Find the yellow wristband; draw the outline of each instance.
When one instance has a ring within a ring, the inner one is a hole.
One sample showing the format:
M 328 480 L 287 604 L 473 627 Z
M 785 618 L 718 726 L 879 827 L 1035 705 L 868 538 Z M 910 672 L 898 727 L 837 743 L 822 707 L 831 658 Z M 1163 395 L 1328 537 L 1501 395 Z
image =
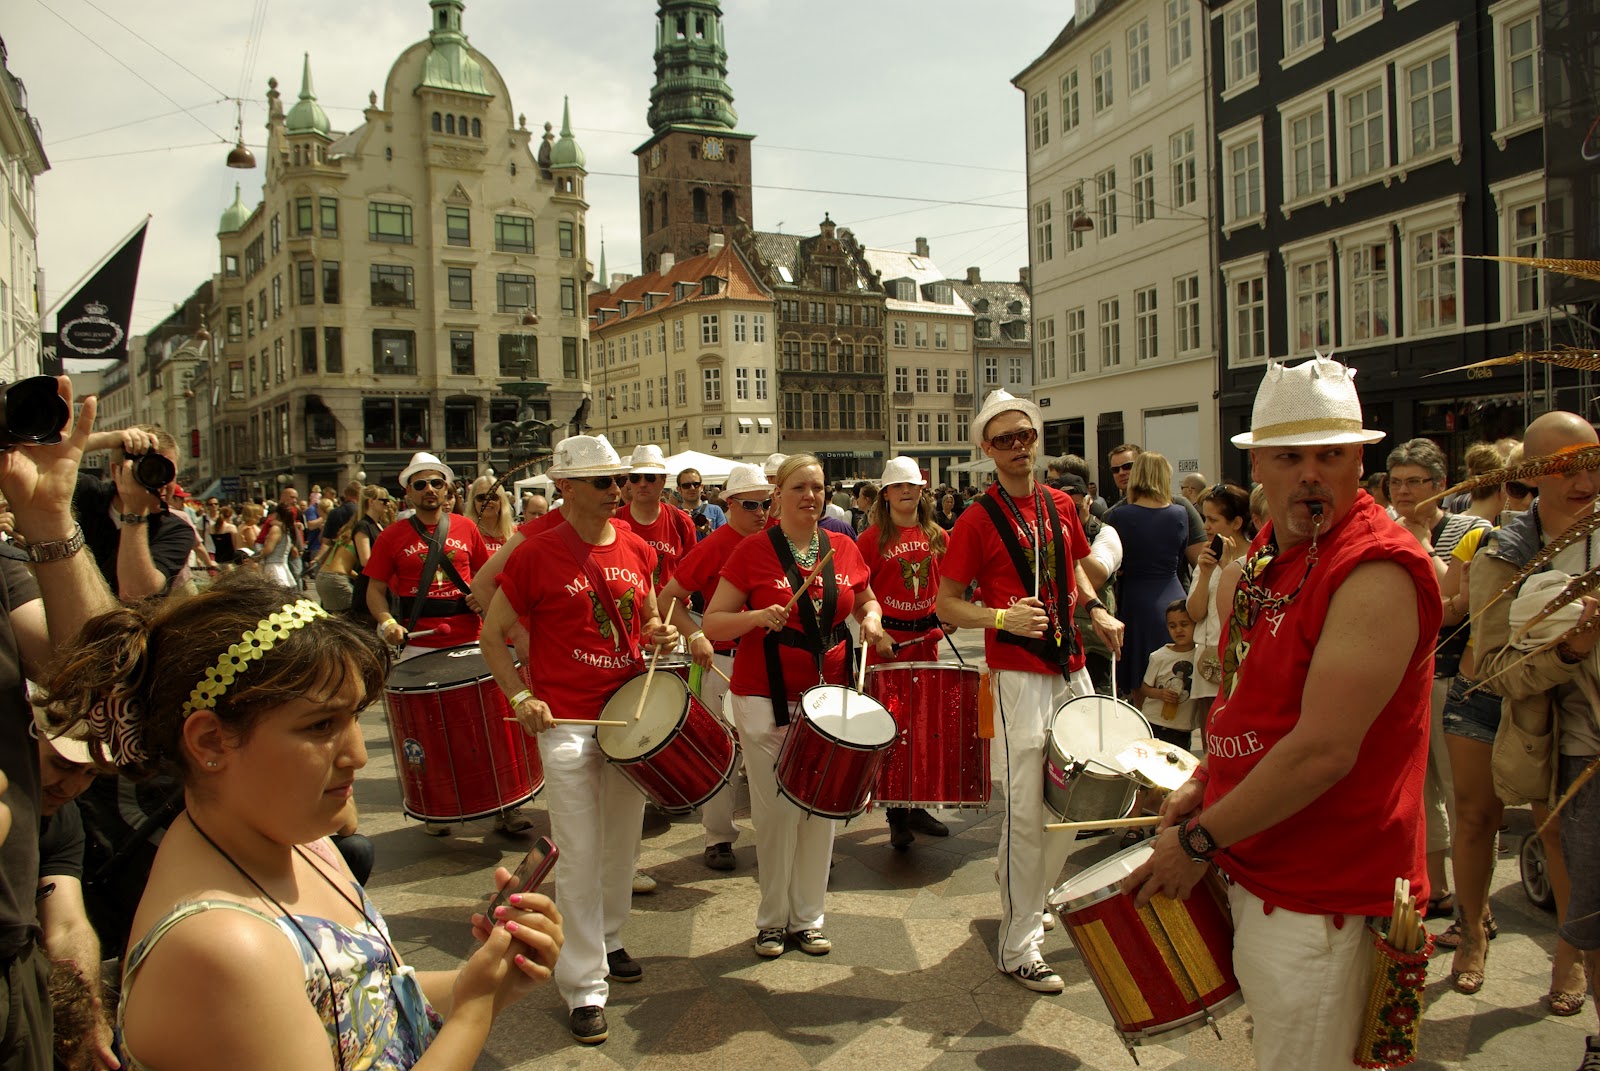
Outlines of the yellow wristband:
M 688 642 L 692 645 L 697 640 L 705 636 L 703 630 L 698 630 L 690 636 Z
M 534 697 L 529 689 L 523 689 L 515 695 L 511 697 L 510 702 L 514 711 L 523 702 Z
M 996 630 L 1004 631 L 1004 623 L 1005 609 L 997 609 L 996 613 L 994 626 Z

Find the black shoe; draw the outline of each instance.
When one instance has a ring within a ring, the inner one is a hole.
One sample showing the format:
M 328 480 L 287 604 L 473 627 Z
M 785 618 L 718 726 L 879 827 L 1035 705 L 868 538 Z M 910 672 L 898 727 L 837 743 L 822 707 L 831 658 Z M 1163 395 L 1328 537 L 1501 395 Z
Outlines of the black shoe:
M 886 819 L 890 832 L 889 845 L 899 851 L 906 851 L 914 841 L 914 837 L 908 822 L 908 812 L 907 808 L 891 807 L 886 809 Z
M 1600 1035 L 1593 1035 L 1588 1037 L 1583 1061 L 1579 1066 L 1578 1071 L 1600 1071 Z
M 607 953 L 608 978 L 619 982 L 634 983 L 642 979 L 643 971 L 642 966 L 628 955 L 625 949 L 619 949 Z
M 582 1044 L 593 1045 L 603 1043 L 608 1038 L 608 1029 L 603 1007 L 594 1005 L 587 1005 L 571 1010 L 569 1018 L 569 1027 L 574 1038 Z
M 950 834 L 948 827 L 921 808 L 910 809 L 907 815 L 907 825 L 912 832 L 934 837 L 946 837 Z
M 736 860 L 731 843 L 723 842 L 707 846 L 704 850 L 704 865 L 710 869 L 720 871 L 733 871 L 736 867 Z
M 667 830 L 671 827 L 671 819 L 667 814 L 652 804 L 646 804 L 642 824 L 642 836 L 649 837 Z

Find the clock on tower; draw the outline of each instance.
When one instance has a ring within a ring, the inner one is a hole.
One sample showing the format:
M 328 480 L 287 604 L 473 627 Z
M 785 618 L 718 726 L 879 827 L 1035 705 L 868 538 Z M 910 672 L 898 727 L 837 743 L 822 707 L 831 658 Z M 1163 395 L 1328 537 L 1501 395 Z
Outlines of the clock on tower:
M 702 154 L 706 160 L 719 161 L 724 158 L 725 149 L 723 139 L 716 137 L 707 137 L 703 139 Z

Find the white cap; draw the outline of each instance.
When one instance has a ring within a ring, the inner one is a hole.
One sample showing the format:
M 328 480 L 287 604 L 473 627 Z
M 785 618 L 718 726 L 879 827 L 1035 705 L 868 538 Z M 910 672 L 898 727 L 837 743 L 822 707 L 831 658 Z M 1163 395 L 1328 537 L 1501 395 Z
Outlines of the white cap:
M 922 476 L 920 468 L 915 459 L 902 455 L 888 459 L 879 482 L 880 489 L 896 484 L 912 484 L 918 486 L 926 486 L 926 481 Z
M 723 490 L 723 497 L 728 497 L 755 492 L 759 492 L 764 495 L 770 494 L 772 490 L 761 467 L 752 464 L 734 463 L 731 467 L 729 476 Z
M 89 728 L 87 721 L 80 721 L 65 731 L 52 724 L 47 710 L 42 706 L 33 703 L 33 735 L 37 738 L 47 740 L 54 749 L 65 761 L 80 765 L 93 764 L 88 742 Z
M 787 460 L 787 455 L 780 453 L 772 453 L 766 460 L 763 467 L 764 474 L 767 476 L 775 476 L 778 472 L 783 462 Z
M 456 479 L 453 470 L 434 454 L 426 452 L 419 452 L 414 454 L 409 465 L 400 473 L 400 482 L 403 487 L 408 487 L 412 476 L 419 472 L 430 471 L 438 471 L 448 483 L 454 484 Z
M 658 473 L 664 475 L 668 474 L 664 455 L 660 446 L 655 444 L 639 445 L 633 452 L 630 462 L 631 467 L 630 471 L 634 473 Z
M 1042 434 L 1043 430 L 1042 413 L 1036 404 L 1030 400 L 1016 397 L 1002 389 L 996 389 L 987 396 L 982 407 L 972 420 L 970 433 L 973 446 L 981 447 L 986 438 L 986 428 L 994 418 L 1006 412 L 1015 411 L 1022 412 L 1028 419 L 1035 431 Z
M 1377 443 L 1387 433 L 1363 428 L 1360 401 L 1353 381 L 1354 371 L 1316 351 L 1312 358 L 1292 368 L 1278 362 L 1270 363 L 1253 405 L 1251 430 L 1232 437 L 1233 444 L 1246 449 L 1280 446 L 1302 446 Z
M 604 435 L 596 436 L 578 435 L 561 440 L 556 446 L 550 467 L 545 474 L 552 479 L 577 478 L 623 474 L 629 471 L 629 465 L 624 463 Z

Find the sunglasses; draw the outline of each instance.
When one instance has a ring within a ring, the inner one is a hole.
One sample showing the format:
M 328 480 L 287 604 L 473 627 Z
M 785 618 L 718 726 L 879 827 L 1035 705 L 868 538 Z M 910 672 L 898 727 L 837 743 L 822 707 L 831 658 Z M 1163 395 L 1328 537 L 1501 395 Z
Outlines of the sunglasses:
M 749 512 L 764 511 L 770 507 L 771 498 L 760 500 L 738 499 L 730 500 L 736 503 L 739 507 Z
M 620 474 L 612 476 L 600 476 L 589 478 L 586 482 L 595 489 L 601 491 L 609 490 L 614 486 L 620 488 L 628 480 L 632 478 Z
M 1007 450 L 1019 447 L 1025 448 L 1032 445 L 1038 439 L 1038 432 L 1032 428 L 1024 428 L 1016 431 L 999 434 L 991 437 L 990 442 L 994 447 L 1003 450 Z
M 660 479 L 660 475 L 652 473 L 632 473 L 627 476 L 628 482 L 633 483 L 645 482 L 653 484 Z
M 438 478 L 425 480 L 421 479 L 412 481 L 409 486 L 414 491 L 423 491 L 430 488 L 435 489 L 442 489 L 448 484 L 444 479 Z
M 1115 474 L 1130 472 L 1134 465 L 1133 461 L 1112 467 L 1112 472 Z
M 1539 488 L 1516 481 L 1507 481 L 1504 485 L 1506 493 L 1513 497 L 1519 497 L 1537 496 Z
M 474 497 L 475 504 L 482 505 L 488 502 L 497 500 L 497 496 L 492 493 L 477 494 Z
M 677 483 L 680 490 L 687 489 L 699 489 L 703 484 L 699 481 L 681 482 Z

